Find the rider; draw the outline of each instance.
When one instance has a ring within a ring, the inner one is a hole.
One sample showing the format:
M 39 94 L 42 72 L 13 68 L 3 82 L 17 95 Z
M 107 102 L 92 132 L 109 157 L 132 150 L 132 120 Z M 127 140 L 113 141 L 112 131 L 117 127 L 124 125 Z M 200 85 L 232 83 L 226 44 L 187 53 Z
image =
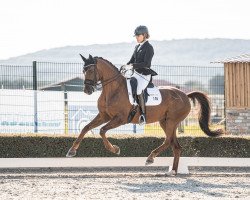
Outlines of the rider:
M 130 82 L 132 82 L 136 81 L 137 83 L 137 96 L 139 100 L 140 110 L 139 124 L 145 124 L 146 122 L 146 110 L 145 103 L 144 90 L 147 86 L 151 80 L 151 76 L 154 76 L 158 74 L 150 68 L 151 66 L 151 62 L 154 54 L 154 50 L 152 45 L 148 42 L 148 38 L 150 37 L 149 32 L 147 27 L 141 25 L 136 28 L 134 32 L 134 36 L 135 36 L 138 43 L 136 46 L 132 56 L 130 60 L 127 64 L 128 65 L 132 65 L 134 70 L 134 74 L 132 76 L 130 80 Z

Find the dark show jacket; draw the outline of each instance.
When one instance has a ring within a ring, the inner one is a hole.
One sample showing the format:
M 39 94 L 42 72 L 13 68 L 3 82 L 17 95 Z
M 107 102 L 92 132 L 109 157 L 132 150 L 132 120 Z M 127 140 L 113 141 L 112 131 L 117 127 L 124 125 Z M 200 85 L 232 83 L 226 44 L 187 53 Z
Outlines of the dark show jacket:
M 146 41 L 140 48 L 138 51 L 139 45 L 136 45 L 134 52 L 130 60 L 127 64 L 132 64 L 136 72 L 141 73 L 139 74 L 147 75 L 151 74 L 153 76 L 157 75 L 157 73 L 151 69 L 150 70 L 151 64 L 151 62 L 154 54 L 154 50 L 152 45 L 147 41 Z

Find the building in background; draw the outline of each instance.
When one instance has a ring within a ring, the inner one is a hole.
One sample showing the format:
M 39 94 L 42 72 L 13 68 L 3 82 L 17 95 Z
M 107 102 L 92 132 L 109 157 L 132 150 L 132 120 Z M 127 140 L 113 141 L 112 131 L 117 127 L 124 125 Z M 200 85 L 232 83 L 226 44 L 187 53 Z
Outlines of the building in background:
M 218 63 L 224 63 L 225 88 L 225 103 L 226 125 L 226 129 L 229 133 L 236 134 L 250 134 L 250 54 L 242 55 L 218 61 Z

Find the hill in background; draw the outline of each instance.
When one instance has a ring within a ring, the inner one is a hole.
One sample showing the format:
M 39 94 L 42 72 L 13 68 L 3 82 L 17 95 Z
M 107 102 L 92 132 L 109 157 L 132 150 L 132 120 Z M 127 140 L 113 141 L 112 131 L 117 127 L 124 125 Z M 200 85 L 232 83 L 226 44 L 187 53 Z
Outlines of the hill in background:
M 158 41 L 150 41 L 154 47 L 155 51 L 155 55 L 153 59 L 153 65 L 197 65 L 201 66 L 220 65 L 218 64 L 210 64 L 210 62 L 220 60 L 224 58 L 245 54 L 250 52 L 250 40 L 232 39 L 184 39 L 180 40 Z M 80 58 L 79 53 L 83 54 L 84 56 L 88 56 L 88 54 L 92 54 L 94 56 L 100 56 L 109 60 L 114 64 L 125 64 L 130 58 L 134 50 L 135 42 L 129 43 L 103 44 L 97 44 L 85 46 L 69 46 L 44 50 L 4 60 L 0 60 L 0 64 L 27 65 L 31 65 L 33 60 L 39 61 L 62 62 L 82 62 Z

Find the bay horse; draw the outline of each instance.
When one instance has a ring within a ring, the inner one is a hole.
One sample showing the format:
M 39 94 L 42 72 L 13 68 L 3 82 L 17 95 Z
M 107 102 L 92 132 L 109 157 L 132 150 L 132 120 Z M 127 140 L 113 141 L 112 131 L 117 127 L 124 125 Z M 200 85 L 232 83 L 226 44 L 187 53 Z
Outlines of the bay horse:
M 107 131 L 128 123 L 128 117 L 132 107 L 128 95 L 126 80 L 117 68 L 110 62 L 100 57 L 93 57 L 89 54 L 89 58 L 85 58 L 80 54 L 84 62 L 83 72 L 85 76 L 84 86 L 84 92 L 89 95 L 93 93 L 95 88 L 98 84 L 102 84 L 102 92 L 98 100 L 98 108 L 99 112 L 95 118 L 81 130 L 81 132 L 69 150 L 66 156 L 71 157 L 75 156 L 78 148 L 86 133 L 92 129 L 106 123 L 100 130 L 100 134 L 103 140 L 104 145 L 106 149 L 116 154 L 120 154 L 120 148 L 117 146 L 110 143 L 106 136 Z M 176 136 L 176 132 L 178 124 L 187 117 L 191 109 L 190 99 L 194 101 L 197 100 L 200 105 L 200 110 L 198 118 L 201 129 L 206 135 L 213 137 L 221 135 L 224 132 L 220 129 L 212 131 L 209 127 L 210 113 L 210 105 L 208 97 L 203 93 L 194 91 L 187 94 L 176 88 L 172 87 L 168 87 L 165 89 L 159 89 L 162 96 L 162 102 L 156 106 L 146 106 L 146 118 L 148 123 L 158 122 L 165 133 L 165 139 L 163 143 L 151 152 L 146 161 L 146 165 L 153 163 L 156 156 L 171 146 L 173 151 L 174 157 L 171 174 L 176 175 L 177 173 L 179 160 L 181 152 L 181 147 Z M 131 122 L 131 123 L 138 124 L 139 114 L 139 109 Z

